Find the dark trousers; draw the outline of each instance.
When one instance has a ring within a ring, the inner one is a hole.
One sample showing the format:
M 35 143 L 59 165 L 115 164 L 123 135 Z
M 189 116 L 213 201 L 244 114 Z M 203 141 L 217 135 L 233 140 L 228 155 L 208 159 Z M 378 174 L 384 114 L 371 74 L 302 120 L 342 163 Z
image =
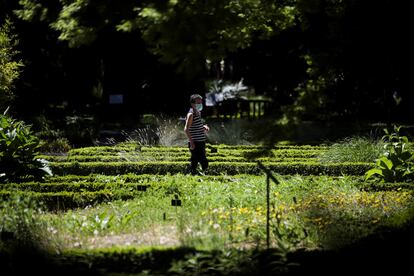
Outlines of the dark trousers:
M 190 148 L 191 155 L 191 159 L 190 168 L 192 174 L 196 174 L 197 172 L 197 167 L 199 162 L 204 172 L 208 167 L 208 161 L 206 157 L 205 142 L 194 142 L 195 147 L 192 151 Z M 189 149 L 190 147 L 190 143 L 188 143 Z

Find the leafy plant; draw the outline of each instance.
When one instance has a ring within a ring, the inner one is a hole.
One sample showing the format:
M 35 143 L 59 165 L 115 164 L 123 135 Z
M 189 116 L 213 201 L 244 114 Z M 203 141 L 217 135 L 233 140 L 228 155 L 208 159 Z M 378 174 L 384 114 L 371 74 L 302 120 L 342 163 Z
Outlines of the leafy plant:
M 76 231 L 80 233 L 92 234 L 97 235 L 102 232 L 110 228 L 113 223 L 115 217 L 111 214 L 107 214 L 104 210 L 104 212 L 88 215 L 80 215 L 72 214 L 67 221 L 66 226 L 72 231 Z
M 42 213 L 42 208 L 43 206 L 28 196 L 22 197 L 18 195 L 14 195 L 10 199 L 0 202 L 0 233 L 11 235 L 9 238 L 17 239 L 22 242 L 34 242 L 39 238 L 45 225 L 39 220 L 39 217 Z
M 20 121 L 15 120 L 5 115 L 0 115 L 0 182 L 18 181 L 21 178 L 28 176 L 33 176 L 36 178 L 40 178 L 46 174 L 51 174 L 51 171 L 47 164 L 47 160 L 37 159 L 39 144 L 39 140 L 32 132 L 29 126 Z
M 401 126 L 394 126 L 394 132 L 384 129 L 385 134 L 382 139 L 385 143 L 384 147 L 385 151 L 381 157 L 377 159 L 375 168 L 372 169 L 366 172 L 365 177 L 366 180 L 371 179 L 378 179 L 382 182 L 399 182 L 408 180 L 414 178 L 414 155 L 412 149 L 410 148 L 408 138 L 400 134 Z
M 12 101 L 14 97 L 13 91 L 14 87 L 14 81 L 19 77 L 21 69 L 23 66 L 22 62 L 17 60 L 15 56 L 19 53 L 16 49 L 18 42 L 17 36 L 14 33 L 14 27 L 12 23 L 9 18 L 6 18 L 5 22 L 0 28 L 0 110 L 4 110 Z

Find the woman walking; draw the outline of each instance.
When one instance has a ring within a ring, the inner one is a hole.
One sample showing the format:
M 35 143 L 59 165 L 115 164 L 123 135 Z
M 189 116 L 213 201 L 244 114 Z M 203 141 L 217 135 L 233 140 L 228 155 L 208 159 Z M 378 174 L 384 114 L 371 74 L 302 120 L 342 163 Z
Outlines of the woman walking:
M 203 103 L 201 95 L 197 94 L 190 95 L 190 103 L 191 107 L 187 114 L 185 126 L 184 130 L 188 138 L 188 144 L 191 154 L 190 171 L 193 175 L 197 174 L 197 168 L 199 162 L 204 172 L 208 167 L 208 161 L 206 156 L 206 152 L 205 148 L 206 144 L 206 134 L 209 130 L 208 126 L 203 124 L 201 116 L 201 112 L 203 108 Z

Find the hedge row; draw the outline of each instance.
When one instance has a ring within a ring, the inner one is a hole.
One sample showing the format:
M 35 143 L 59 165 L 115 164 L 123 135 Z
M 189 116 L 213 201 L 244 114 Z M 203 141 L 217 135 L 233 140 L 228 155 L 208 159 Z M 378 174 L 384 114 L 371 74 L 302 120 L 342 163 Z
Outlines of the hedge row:
M 68 153 L 69 156 L 75 156 L 84 155 L 88 156 L 93 155 L 112 155 L 125 152 L 126 153 L 131 152 L 154 154 L 181 154 L 188 153 L 188 147 L 120 147 L 116 146 L 112 147 L 104 146 L 99 147 L 88 147 L 70 150 Z M 233 155 L 239 153 L 244 154 L 247 152 L 258 152 L 297 151 L 312 151 L 320 153 L 327 150 L 327 147 L 317 146 L 299 146 L 279 147 L 275 147 L 269 148 L 257 146 L 233 146 L 235 147 L 225 146 L 220 147 L 218 146 L 207 146 L 207 152 L 212 153 L 216 152 L 225 155 Z
M 52 162 L 70 162 L 74 161 L 81 162 L 94 162 L 98 161 L 113 162 L 138 161 L 160 160 L 179 161 L 187 161 L 191 155 L 188 151 L 182 152 L 169 152 L 165 151 L 157 152 L 153 151 L 145 152 L 140 152 L 130 151 L 128 152 L 109 152 L 105 153 L 85 152 L 81 155 L 76 154 L 74 155 L 71 154 L 62 156 L 44 155 L 37 156 L 37 158 L 45 159 Z M 260 151 L 230 150 L 212 152 L 208 152 L 208 157 L 211 162 L 229 161 L 233 161 L 237 162 L 257 159 L 267 162 L 293 161 L 293 159 L 297 159 L 316 158 L 321 155 L 324 151 L 316 150 L 281 149 L 283 150 Z M 290 160 L 283 160 L 285 159 L 292 159 Z
M 72 184 L 93 182 L 96 183 L 103 183 L 112 185 L 115 184 L 122 184 L 143 185 L 152 185 L 152 183 L 169 183 L 182 178 L 186 181 L 200 181 L 200 176 L 194 175 L 196 176 L 181 174 L 170 175 L 168 174 L 163 175 L 155 174 L 141 174 L 127 173 L 129 174 L 115 175 L 89 174 L 90 175 L 57 175 L 46 177 L 42 183 L 49 183 L 53 184 L 64 183 Z M 218 181 L 223 183 L 228 182 L 240 181 L 242 179 L 262 178 L 265 175 L 254 175 L 240 174 L 238 175 L 208 175 L 202 176 L 204 181 Z
M 81 274 L 82 275 L 165 275 L 171 274 L 169 270 L 174 262 L 178 260 L 185 260 L 194 256 L 198 252 L 206 255 L 205 251 L 199 251 L 194 248 L 181 246 L 177 247 L 154 246 L 150 247 L 140 247 L 116 248 L 82 249 L 72 249 L 63 251 L 56 259 L 59 266 L 64 274 L 71 275 Z M 211 255 L 220 253 L 214 251 Z M 209 262 L 205 261 L 206 265 Z M 188 272 L 186 275 L 190 275 Z
M 0 185 L 0 190 L 7 191 L 26 191 L 42 193 L 53 192 L 53 193 L 66 191 L 67 192 L 77 192 L 77 193 L 86 191 L 90 192 L 94 192 L 106 190 L 108 191 L 115 192 L 123 191 L 128 192 L 145 191 L 149 185 L 149 182 L 146 186 L 140 183 L 112 183 L 82 182 L 78 183 L 62 182 L 49 183 L 33 182 L 27 182 L 23 183 L 11 183 Z
M 318 157 L 325 151 L 317 150 L 313 150 L 281 149 L 283 150 L 259 151 L 233 150 L 234 151 L 229 150 L 213 152 L 207 151 L 207 155 L 209 158 L 220 157 L 226 158 L 231 157 L 239 157 L 243 158 L 256 157 L 277 157 L 281 158 L 290 157 Z M 150 152 L 123 151 L 125 152 L 110 152 L 106 153 L 86 152 L 83 154 L 69 154 L 66 156 L 60 156 L 42 155 L 38 157 L 50 160 L 57 160 L 89 158 L 94 158 L 98 157 L 103 158 L 114 158 L 134 156 L 141 157 L 164 158 L 174 158 L 190 156 L 189 151 L 181 152 L 170 152 L 166 151 L 156 152 Z
M 73 174 L 80 175 L 98 174 L 111 175 L 125 174 L 129 173 L 142 174 L 168 174 L 185 173 L 188 168 L 188 162 L 95 162 L 82 163 L 78 162 L 51 162 L 50 166 L 54 174 L 59 175 Z M 373 164 L 361 163 L 348 163 L 326 164 L 321 164 L 317 162 L 284 162 L 276 163 L 270 162 L 265 164 L 270 170 L 276 173 L 289 175 L 290 174 L 313 175 L 325 174 L 328 175 L 362 175 L 373 166 Z M 251 174 L 256 175 L 264 173 L 259 168 L 257 163 L 249 162 L 240 163 L 226 162 L 216 162 L 210 164 L 207 174 L 215 175 L 226 174 L 230 175 L 241 174 Z
M 395 183 L 389 183 L 369 182 L 360 182 L 359 187 L 361 190 L 368 191 L 396 191 L 405 190 L 414 191 L 414 183 L 407 183 L 403 182 Z
M 35 201 L 42 202 L 45 208 L 52 210 L 64 210 L 76 208 L 81 208 L 85 207 L 89 205 L 94 205 L 99 203 L 112 201 L 115 200 L 126 200 L 131 199 L 139 195 L 136 193 L 123 191 L 115 192 L 113 191 L 103 190 L 101 191 L 91 192 L 87 191 L 76 193 L 78 192 L 63 192 L 65 191 L 55 193 L 51 192 L 42 193 L 26 191 L 0 191 L 0 200 L 6 200 L 12 196 L 17 195 L 33 198 Z
M 274 149 L 278 150 L 283 149 L 314 149 L 325 150 L 330 147 L 326 145 L 272 145 L 268 146 L 262 145 L 226 145 L 222 144 L 218 145 L 211 144 L 207 144 L 206 147 L 209 148 L 214 148 L 220 150 L 265 150 Z M 143 151 L 147 151 L 170 150 L 176 151 L 183 150 L 189 150 L 184 146 L 182 147 L 178 146 L 174 147 L 156 146 L 144 146 L 139 148 Z
M 56 157 L 57 156 L 44 157 L 43 159 L 53 162 L 116 162 L 151 161 L 170 161 L 179 162 L 188 161 L 190 157 L 189 155 L 170 156 L 166 155 L 153 155 L 155 156 L 147 155 L 131 154 L 127 154 L 122 156 L 74 156 L 64 157 L 60 156 Z M 290 162 L 299 161 L 304 162 L 316 157 L 312 156 L 305 157 L 302 156 L 298 157 L 260 157 L 256 159 L 265 162 Z M 208 157 L 210 162 L 248 162 L 249 159 L 239 156 L 221 156 L 213 155 Z

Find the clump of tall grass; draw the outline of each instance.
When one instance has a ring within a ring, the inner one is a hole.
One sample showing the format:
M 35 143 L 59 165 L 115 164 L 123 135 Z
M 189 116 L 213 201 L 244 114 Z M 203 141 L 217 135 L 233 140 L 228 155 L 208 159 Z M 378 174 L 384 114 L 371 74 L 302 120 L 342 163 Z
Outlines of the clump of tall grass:
M 384 144 L 382 140 L 376 140 L 372 138 L 354 136 L 356 137 L 352 137 L 346 138 L 336 143 L 332 144 L 326 152 L 322 153 L 319 157 L 320 161 L 324 163 L 356 162 L 374 162 L 382 153 Z
M 124 131 L 123 134 L 126 138 L 126 141 L 136 143 L 140 145 L 147 146 L 182 146 L 186 144 L 186 136 L 184 132 L 184 122 L 178 119 L 168 118 L 162 116 L 156 117 L 153 123 L 140 128 L 138 128 L 128 133 Z
M 180 119 L 166 118 L 161 116 L 155 118 L 151 124 L 136 129 L 130 132 L 123 132 L 127 142 L 131 142 L 146 146 L 181 146 L 186 145 L 187 139 L 184 130 L 184 120 Z M 212 144 L 245 145 L 252 144 L 253 136 L 248 123 L 242 120 L 234 120 L 226 122 L 214 122 L 210 123 L 206 122 L 210 129 L 210 130 L 207 134 L 207 142 Z

